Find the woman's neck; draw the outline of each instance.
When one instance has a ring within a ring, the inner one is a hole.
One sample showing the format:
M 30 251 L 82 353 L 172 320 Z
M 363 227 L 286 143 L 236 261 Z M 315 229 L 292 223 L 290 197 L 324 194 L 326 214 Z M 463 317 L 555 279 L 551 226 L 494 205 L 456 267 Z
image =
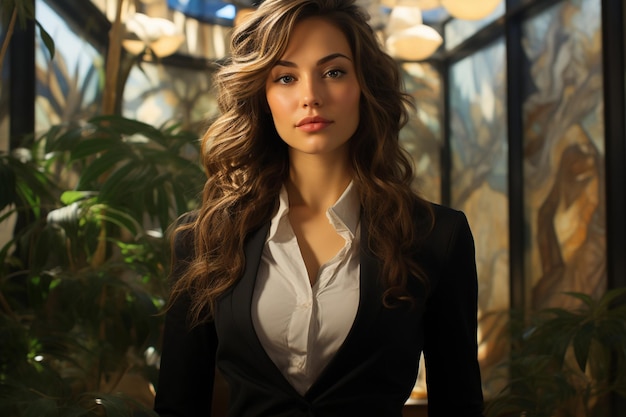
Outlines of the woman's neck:
M 289 196 L 290 206 L 305 206 L 314 211 L 325 211 L 335 203 L 343 193 L 352 179 L 353 174 L 346 157 L 341 159 L 319 155 L 299 155 L 290 159 L 290 172 L 289 177 L 285 185 Z

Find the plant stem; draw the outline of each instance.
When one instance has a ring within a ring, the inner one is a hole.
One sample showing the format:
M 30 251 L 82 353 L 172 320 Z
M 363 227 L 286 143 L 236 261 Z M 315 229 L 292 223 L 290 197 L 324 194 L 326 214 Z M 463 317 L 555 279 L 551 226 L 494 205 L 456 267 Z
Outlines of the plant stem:
M 6 36 L 3 42 L 2 47 L 0 51 L 0 75 L 2 74 L 2 70 L 5 56 L 8 49 L 8 46 L 13 35 L 18 13 L 17 6 L 14 6 L 9 25 L 7 31 Z
M 122 6 L 125 0 L 117 0 L 116 16 L 109 33 L 109 43 L 105 74 L 105 85 L 103 98 L 102 113 L 105 115 L 113 115 L 115 112 L 116 95 L 121 53 L 121 28 L 122 30 L 121 14 Z
M 96 250 L 94 252 L 90 263 L 92 267 L 96 268 L 104 263 L 106 257 L 107 245 L 106 234 L 107 236 L 105 225 L 101 223 L 100 230 L 98 238 L 98 242 Z
M 14 318 L 16 317 L 15 313 L 14 312 L 7 301 L 2 292 L 0 290 L 0 305 L 5 312 L 5 313 Z

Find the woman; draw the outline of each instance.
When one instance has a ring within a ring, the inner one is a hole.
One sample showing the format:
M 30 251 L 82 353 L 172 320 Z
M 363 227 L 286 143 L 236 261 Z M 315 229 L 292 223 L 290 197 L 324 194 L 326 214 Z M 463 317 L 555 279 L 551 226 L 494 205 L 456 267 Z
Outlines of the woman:
M 476 276 L 472 236 L 464 214 L 426 202 L 411 191 L 412 168 L 398 144 L 398 132 L 407 118 L 407 96 L 403 94 L 397 64 L 381 50 L 364 12 L 348 0 L 266 0 L 233 35 L 231 61 L 216 75 L 221 116 L 210 127 L 203 140 L 203 162 L 208 176 L 200 209 L 185 219 L 175 234 L 172 301 L 167 315 L 155 409 L 162 417 L 209 416 L 215 365 L 231 387 L 229 416 L 399 416 L 413 386 L 422 349 L 426 357 L 430 417 L 481 416 L 482 398 L 476 346 Z

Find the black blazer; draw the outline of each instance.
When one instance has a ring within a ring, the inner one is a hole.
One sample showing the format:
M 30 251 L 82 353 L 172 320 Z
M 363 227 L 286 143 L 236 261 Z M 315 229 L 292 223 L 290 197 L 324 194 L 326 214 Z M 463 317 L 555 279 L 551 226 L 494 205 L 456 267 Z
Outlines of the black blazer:
M 230 291 L 218 300 L 214 321 L 189 331 L 186 322 L 188 300 L 180 298 L 166 316 L 159 380 L 154 408 L 161 417 L 202 417 L 210 415 L 215 365 L 219 368 L 230 386 L 230 417 L 324 416 L 399 417 L 416 379 L 420 352 L 424 351 L 427 373 L 429 417 L 474 417 L 482 415 L 482 393 L 477 354 L 477 283 L 473 239 L 464 213 L 434 204 L 435 225 L 416 255 L 429 278 L 430 289 L 427 295 L 415 279 L 410 289 L 418 301 L 416 307 L 385 308 L 381 303 L 382 289 L 377 280 L 379 262 L 367 249 L 361 248 L 360 302 L 354 323 L 343 345 L 304 397 L 294 390 L 268 356 L 257 338 L 251 318 L 251 301 L 257 269 L 270 224 L 251 234 L 245 246 L 246 264 L 243 275 Z M 173 268 L 173 276 L 179 275 L 190 252 L 190 238 L 181 237 L 175 243 L 176 261 Z M 361 241 L 367 243 L 367 231 L 363 227 Z

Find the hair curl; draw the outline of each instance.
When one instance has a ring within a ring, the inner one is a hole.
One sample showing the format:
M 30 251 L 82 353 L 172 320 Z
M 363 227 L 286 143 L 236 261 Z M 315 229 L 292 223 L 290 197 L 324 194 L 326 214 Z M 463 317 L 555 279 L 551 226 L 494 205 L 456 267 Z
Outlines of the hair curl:
M 407 122 L 411 98 L 402 91 L 402 80 L 396 62 L 381 49 L 377 36 L 368 23 L 369 16 L 351 0 L 267 0 L 232 34 L 230 59 L 218 72 L 215 79 L 221 114 L 205 133 L 202 144 L 202 159 L 207 177 L 200 208 L 192 221 L 177 227 L 176 233 L 193 233 L 193 254 L 173 286 L 173 298 L 184 293 L 191 298 L 190 317 L 194 325 L 211 317 L 216 299 L 233 285 L 242 274 L 245 260 L 244 241 L 250 233 L 270 220 L 276 209 L 279 191 L 289 172 L 288 148 L 279 137 L 267 108 L 265 82 L 270 70 L 284 53 L 295 25 L 304 19 L 315 16 L 327 19 L 341 30 L 349 42 L 361 91 L 359 127 L 350 141 L 350 157 L 362 209 L 362 226 L 367 228 L 369 239 L 366 243 L 374 255 L 382 261 L 381 276 L 386 289 L 383 302 L 389 307 L 399 300 L 411 300 L 407 288 L 407 280 L 413 275 L 427 285 L 427 281 L 415 259 L 416 225 L 414 219 L 416 215 L 427 220 L 422 228 L 427 229 L 431 222 L 430 206 L 411 189 L 413 169 L 398 140 L 400 128 Z

